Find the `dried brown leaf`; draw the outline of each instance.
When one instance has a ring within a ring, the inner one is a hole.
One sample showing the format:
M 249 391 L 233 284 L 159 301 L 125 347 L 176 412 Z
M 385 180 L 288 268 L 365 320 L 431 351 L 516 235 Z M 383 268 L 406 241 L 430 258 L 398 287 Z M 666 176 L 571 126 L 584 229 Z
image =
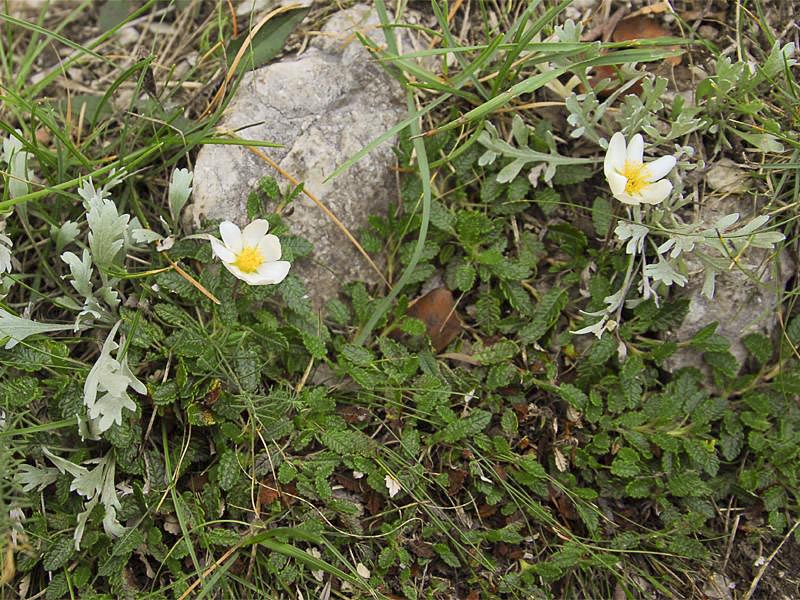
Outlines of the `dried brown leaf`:
M 455 309 L 455 303 L 452 293 L 444 288 L 436 288 L 414 302 L 408 311 L 408 316 L 422 320 L 425 324 L 435 350 L 439 353 L 446 348 L 449 344 L 462 331 L 462 326 Z

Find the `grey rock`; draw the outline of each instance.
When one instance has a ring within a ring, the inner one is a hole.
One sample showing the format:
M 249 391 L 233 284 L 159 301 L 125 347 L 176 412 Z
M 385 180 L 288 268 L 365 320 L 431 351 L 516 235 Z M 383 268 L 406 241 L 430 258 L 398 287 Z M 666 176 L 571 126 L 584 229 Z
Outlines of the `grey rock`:
M 773 259 L 775 252 L 763 249 L 749 248 L 740 259 L 741 270 L 736 268 L 717 275 L 714 299 L 709 301 L 702 293 L 703 277 L 699 272 L 703 265 L 696 259 L 686 260 L 689 272 L 698 273 L 695 277 L 690 277 L 684 293 L 690 302 L 688 313 L 679 327 L 673 331 L 670 339 L 680 342 L 691 339 L 699 330 L 715 321 L 719 323 L 716 332 L 731 341 L 730 351 L 741 366 L 749 354 L 740 341 L 741 337 L 749 333 L 762 333 L 771 337 L 778 323 L 776 315 L 788 281 L 795 272 L 795 264 L 788 252 L 782 250 L 777 260 Z M 751 202 L 734 196 L 713 194 L 708 196 L 700 210 L 701 218 L 707 223 L 711 223 L 727 214 L 739 211 L 741 224 L 755 216 Z M 665 366 L 670 372 L 687 366 L 699 367 L 703 364 L 699 351 L 684 347 L 666 361 Z
M 264 148 L 265 153 L 327 205 L 355 236 L 371 214 L 385 214 L 390 203 L 398 196 L 393 140 L 386 141 L 333 181 L 324 181 L 336 168 L 407 115 L 402 87 L 380 67 L 352 34 L 360 30 L 379 42 L 384 41 L 376 13 L 367 6 L 358 5 L 334 15 L 302 55 L 273 63 L 246 74 L 220 126 L 234 130 L 243 138 L 280 143 L 284 148 Z M 336 295 L 341 283 L 353 280 L 374 282 L 380 278 L 343 234 L 312 201 L 302 195 L 292 202 L 293 213 L 284 215 L 292 231 L 315 244 L 311 258 L 297 262 L 291 271 L 305 279 L 313 302 L 318 305 Z M 193 217 L 197 224 L 202 217 L 231 220 L 240 224 L 246 223 L 246 198 L 263 176 L 272 175 L 283 185 L 282 177 L 247 149 L 235 145 L 205 146 L 199 154 L 194 172 Z

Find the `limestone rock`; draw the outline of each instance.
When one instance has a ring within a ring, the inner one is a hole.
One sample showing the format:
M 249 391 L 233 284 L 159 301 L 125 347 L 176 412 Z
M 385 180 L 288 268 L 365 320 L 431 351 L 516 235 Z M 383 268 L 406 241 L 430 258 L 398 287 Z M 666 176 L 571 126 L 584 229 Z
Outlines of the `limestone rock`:
M 374 60 L 353 35 L 360 30 L 379 42 L 384 41 L 376 13 L 366 6 L 358 5 L 334 15 L 302 55 L 271 64 L 246 74 L 220 126 L 234 130 L 243 138 L 280 143 L 284 147 L 262 149 L 282 168 L 304 184 L 306 189 L 322 200 L 353 234 L 366 225 L 369 214 L 385 214 L 389 204 L 398 196 L 393 141 L 386 141 L 336 179 L 324 181 L 337 167 L 407 115 L 402 88 Z M 293 211 L 284 215 L 293 232 L 315 244 L 310 260 L 301 261 L 292 268 L 308 285 L 312 300 L 318 304 L 336 295 L 340 284 L 354 279 L 374 282 L 378 277 L 345 236 L 311 200 L 301 195 L 292 202 Z M 205 146 L 199 154 L 195 168 L 193 217 L 197 223 L 202 217 L 233 220 L 241 225 L 246 221 L 246 198 L 263 176 L 272 175 L 283 185 L 282 177 L 247 149 L 235 145 Z
M 739 340 L 745 334 L 759 332 L 771 337 L 777 326 L 776 314 L 787 283 L 795 271 L 795 264 L 788 252 L 782 250 L 778 261 L 774 260 L 773 251 L 749 247 L 740 260 L 741 269 L 733 269 L 717 275 L 714 299 L 709 301 L 702 293 L 703 276 L 699 274 L 690 278 L 684 293 L 690 302 L 687 316 L 669 338 L 679 342 L 689 340 L 702 328 L 715 321 L 719 323 L 716 333 L 725 337 L 731 342 L 730 350 L 741 366 L 749 354 Z M 711 194 L 707 197 L 700 211 L 703 221 L 710 223 L 727 214 L 738 211 L 741 215 L 740 224 L 755 216 L 751 203 L 735 196 Z M 685 347 L 669 358 L 665 365 L 671 371 L 688 366 L 701 367 L 702 362 L 698 351 Z M 690 272 L 699 272 L 703 265 L 696 259 L 690 259 L 686 261 Z

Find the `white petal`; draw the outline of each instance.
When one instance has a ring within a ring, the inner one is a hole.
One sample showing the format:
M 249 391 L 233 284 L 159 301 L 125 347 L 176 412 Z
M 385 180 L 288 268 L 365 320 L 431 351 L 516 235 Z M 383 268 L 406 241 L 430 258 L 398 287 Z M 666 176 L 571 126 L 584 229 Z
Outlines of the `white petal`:
M 622 133 L 616 132 L 612 137 L 609 143 L 604 162 L 604 171 L 607 178 L 611 172 L 617 172 L 621 170 L 624 164 L 626 157 L 626 146 L 625 139 Z
M 244 281 L 250 285 L 267 285 L 280 283 L 287 275 L 291 265 L 285 261 L 275 261 L 277 262 L 264 263 L 257 271 L 250 273 L 245 273 L 235 265 L 223 262 L 223 265 L 236 277 Z
M 238 226 L 233 223 L 228 221 L 225 221 L 220 224 L 220 232 L 223 242 L 228 249 L 237 254 L 241 251 L 243 246 L 242 241 L 242 233 Z
M 658 204 L 667 198 L 672 190 L 672 184 L 667 180 L 663 179 L 661 180 L 646 186 L 642 189 L 640 194 L 641 198 L 641 202 L 653 205 Z
M 643 163 L 643 157 L 644 143 L 641 134 L 637 134 L 632 137 L 630 142 L 627 147 L 626 157 L 628 161 L 635 163 Z
M 610 189 L 615 197 L 624 192 L 625 187 L 627 183 L 627 178 L 620 174 L 615 172 L 611 172 L 607 177 Z
M 259 242 L 266 234 L 269 228 L 269 222 L 263 219 L 256 219 L 245 227 L 242 233 L 245 245 L 250 246 L 256 246 Z
M 256 285 L 273 284 L 277 284 L 284 280 L 290 270 L 291 264 L 286 261 L 275 261 L 273 262 L 264 263 L 257 271 L 257 273 L 262 282 Z
M 282 252 L 280 241 L 275 235 L 267 234 L 260 239 L 257 246 L 265 261 L 271 262 L 279 260 L 281 258 Z
M 272 283 L 272 281 L 262 276 L 257 271 L 252 273 L 243 273 L 241 279 L 247 283 L 248 285 L 255 286 L 267 285 Z
M 231 263 L 223 261 L 223 264 L 227 270 L 237 278 L 246 281 L 248 280 L 248 275 L 242 272 L 238 267 Z
M 664 156 L 656 160 L 646 164 L 646 168 L 648 169 L 649 173 L 648 181 L 653 182 L 661 179 L 669 173 L 674 167 L 676 163 L 676 160 L 674 156 Z
M 387 488 L 390 498 L 394 498 L 402 489 L 401 485 L 395 478 L 390 475 L 385 475 L 385 484 Z
M 223 245 L 220 241 L 215 238 L 211 237 L 210 239 L 213 253 L 224 262 L 234 262 L 236 258 L 235 254 Z
M 632 196 L 623 192 L 615 195 L 615 198 L 621 202 L 628 205 L 638 206 L 642 203 L 642 199 L 637 196 Z

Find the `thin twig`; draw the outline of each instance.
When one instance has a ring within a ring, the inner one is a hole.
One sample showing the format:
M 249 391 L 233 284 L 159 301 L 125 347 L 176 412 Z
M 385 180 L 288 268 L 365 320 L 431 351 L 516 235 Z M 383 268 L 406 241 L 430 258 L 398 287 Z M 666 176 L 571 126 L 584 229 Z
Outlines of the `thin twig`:
M 800 525 L 800 520 L 797 520 L 789 531 L 777 547 L 769 556 L 761 567 L 760 567 L 749 588 L 742 598 L 742 600 L 750 600 L 759 584 L 762 577 L 769 566 L 782 547 L 789 538 Z
M 193 277 L 185 271 L 175 262 L 171 260 L 165 251 L 164 255 L 170 262 L 171 266 L 179 275 L 185 279 L 199 291 L 214 303 L 220 306 L 221 302 L 217 298 Z
M 238 544 L 231 547 L 218 559 L 209 567 L 204 572 L 202 578 L 197 578 L 183 593 L 178 600 L 185 600 L 198 585 L 223 563 L 236 551 L 241 547 Z
M 728 563 L 732 550 L 734 540 L 738 531 L 741 515 L 737 514 L 734 519 L 732 530 L 726 549 L 725 556 L 722 567 L 721 571 L 724 572 Z
M 232 34 L 233 38 L 238 37 L 238 23 L 235 9 L 233 5 L 232 0 L 227 0 L 227 4 L 230 12 L 232 23 Z
M 264 16 L 253 28 L 248 34 L 230 66 L 222 84 L 198 119 L 202 119 L 211 114 L 222 101 L 227 90 L 227 86 L 233 78 L 242 59 L 246 52 L 250 49 L 253 39 L 264 25 L 277 15 L 297 9 L 303 6 L 297 3 L 293 3 L 288 5 L 277 8 Z

